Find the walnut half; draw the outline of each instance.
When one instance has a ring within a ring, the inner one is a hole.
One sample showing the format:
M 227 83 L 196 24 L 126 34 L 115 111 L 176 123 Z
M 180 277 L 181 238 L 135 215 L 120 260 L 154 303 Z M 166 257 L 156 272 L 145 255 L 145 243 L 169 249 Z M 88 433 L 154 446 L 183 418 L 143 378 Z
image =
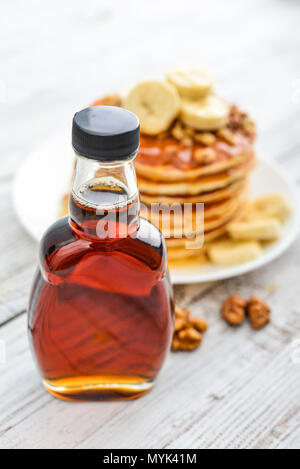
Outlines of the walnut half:
M 232 295 L 226 300 L 224 302 L 222 306 L 221 311 L 223 317 L 229 324 L 234 325 L 240 325 L 244 321 L 246 314 L 247 301 L 241 297 L 236 295 Z
M 248 302 L 247 309 L 248 315 L 251 325 L 253 329 L 257 329 L 262 327 L 270 322 L 270 313 L 271 311 L 267 303 L 258 297 L 259 296 L 253 295 Z

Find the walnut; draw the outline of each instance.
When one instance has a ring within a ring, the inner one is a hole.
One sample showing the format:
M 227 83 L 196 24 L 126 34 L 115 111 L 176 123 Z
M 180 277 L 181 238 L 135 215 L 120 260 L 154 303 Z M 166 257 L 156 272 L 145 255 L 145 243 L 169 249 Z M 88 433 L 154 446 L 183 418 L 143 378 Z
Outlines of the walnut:
M 207 328 L 206 322 L 202 319 L 194 317 L 192 319 L 190 316 L 190 312 L 186 309 L 176 306 L 175 309 L 175 317 L 174 334 L 172 342 L 172 351 L 186 350 L 193 350 L 201 345 L 202 341 L 202 337 L 201 332 L 205 332 Z
M 191 340 L 188 338 L 187 340 L 183 340 L 176 337 L 174 337 L 172 344 L 172 350 L 175 351 L 189 351 L 193 350 L 198 347 L 201 343 L 201 340 L 200 342 L 196 340 Z
M 253 329 L 258 329 L 270 322 L 270 313 L 271 311 L 268 305 L 261 299 L 255 295 L 250 298 L 248 302 L 247 309 L 248 316 L 250 320 L 251 325 Z
M 184 138 L 185 134 L 182 126 L 180 122 L 178 120 L 174 125 L 171 130 L 171 134 L 175 139 L 180 141 L 181 140 Z
M 189 314 L 190 316 L 189 310 L 186 309 L 178 306 L 177 304 L 175 307 L 175 318 L 178 318 L 189 319 Z
M 188 327 L 188 328 L 182 330 L 178 332 L 178 339 L 183 347 L 187 347 L 188 349 L 192 349 L 196 348 L 201 344 L 202 340 L 202 338 L 201 334 L 197 330 L 192 327 Z
M 196 161 L 202 164 L 206 164 L 210 163 L 215 160 L 216 156 L 216 153 L 214 149 L 210 148 L 199 148 L 194 151 L 193 156 Z
M 242 130 L 252 141 L 255 137 L 256 133 L 256 127 L 255 123 L 248 115 L 248 114 L 240 110 L 237 106 L 233 105 L 230 110 L 229 120 L 228 127 L 231 130 Z
M 175 351 L 182 350 L 181 345 L 181 343 L 177 337 L 175 337 L 177 336 L 173 337 L 172 344 L 172 350 Z
M 188 321 L 182 318 L 175 318 L 174 327 L 174 331 L 176 332 L 184 329 L 188 327 L 189 325 Z
M 246 115 L 242 117 L 241 121 L 241 125 L 243 129 L 246 133 L 247 134 L 251 136 L 254 134 L 255 134 L 256 128 L 256 126 L 254 122 L 249 116 Z
M 205 332 L 207 329 L 207 325 L 206 321 L 202 319 L 197 317 L 194 317 L 190 319 L 190 322 L 197 331 L 201 332 Z
M 172 136 L 182 144 L 187 146 L 191 146 L 195 143 L 194 142 L 193 138 L 195 131 L 192 127 L 188 126 L 183 126 L 183 125 L 178 119 L 173 126 L 170 131 Z
M 236 142 L 235 139 L 233 132 L 231 132 L 228 128 L 224 127 L 224 128 L 218 130 L 217 132 L 217 136 L 221 139 L 225 141 L 227 143 L 231 145 L 235 145 Z
M 180 141 L 181 144 L 187 146 L 193 146 L 193 139 L 189 136 L 184 136 Z
M 216 142 L 216 138 L 214 134 L 209 132 L 201 132 L 199 133 L 195 133 L 194 137 L 195 141 L 202 144 L 206 146 L 210 146 L 214 144 Z
M 240 325 L 244 321 L 246 313 L 247 301 L 241 297 L 236 295 L 232 295 L 226 300 L 224 302 L 222 306 L 221 311 L 223 317 L 229 324 L 234 325 Z
M 188 136 L 193 137 L 195 133 L 195 129 L 191 128 L 193 127 L 186 126 L 184 130 L 185 134 Z
M 241 119 L 241 115 L 242 115 L 240 110 L 237 106 L 233 105 L 232 105 L 230 110 L 229 121 L 229 127 L 234 130 L 239 128 L 240 127 Z

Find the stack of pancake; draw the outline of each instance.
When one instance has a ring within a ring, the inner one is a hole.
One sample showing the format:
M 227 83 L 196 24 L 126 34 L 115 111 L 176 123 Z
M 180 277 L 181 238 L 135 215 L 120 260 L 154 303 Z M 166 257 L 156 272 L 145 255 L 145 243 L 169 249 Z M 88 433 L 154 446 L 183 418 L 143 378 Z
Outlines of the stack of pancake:
M 166 240 L 169 260 L 182 259 L 203 254 L 203 246 L 224 234 L 229 223 L 241 214 L 243 208 L 247 186 L 248 175 L 254 164 L 253 142 L 255 138 L 255 125 L 248 115 L 235 106 L 231 106 L 215 94 L 213 80 L 209 72 L 198 68 L 192 68 L 185 70 L 173 70 L 168 73 L 165 81 L 145 81 L 134 86 L 122 100 L 121 105 L 138 115 L 141 125 L 141 138 L 140 149 L 135 162 L 142 205 L 140 213 L 160 228 Z M 204 217 L 200 215 L 201 207 L 203 203 Z M 186 216 L 186 203 L 191 205 Z M 171 209 L 175 206 L 175 214 Z
M 254 139 L 254 127 L 246 114 L 232 105 L 227 126 L 215 132 L 194 131 L 177 121 L 164 136 L 156 137 L 142 135 L 140 150 L 135 163 L 137 174 L 142 205 L 141 213 L 161 229 L 165 237 L 168 250 L 168 256 L 171 260 L 198 255 L 203 251 L 202 246 L 223 235 L 229 223 L 241 214 L 247 194 L 247 182 L 249 173 L 255 162 L 252 144 Z M 193 204 L 192 213 L 184 218 L 180 214 L 164 211 L 151 210 L 151 204 L 167 204 L 171 206 L 187 204 Z M 185 142 L 183 136 L 180 141 L 174 137 L 174 128 L 181 128 L 184 135 L 189 134 L 189 140 Z M 196 217 L 196 203 L 204 203 L 204 221 Z
M 212 77 L 206 72 L 200 69 L 170 71 L 165 81 L 148 81 L 137 84 L 122 98 L 118 95 L 109 95 L 95 102 L 94 105 L 111 105 L 122 106 L 138 115 L 141 125 L 141 135 L 140 148 L 135 162 L 141 201 L 141 215 L 160 228 L 166 240 L 169 259 L 174 260 L 199 256 L 205 252 L 205 245 L 226 233 L 228 224 L 241 215 L 245 202 L 249 172 L 253 168 L 255 160 L 253 146 L 255 135 L 255 125 L 248 115 L 235 106 L 229 105 L 214 94 Z M 199 208 L 199 204 L 204 204 L 204 219 L 199 218 Z M 184 209 L 185 204 L 191 204 L 187 215 Z

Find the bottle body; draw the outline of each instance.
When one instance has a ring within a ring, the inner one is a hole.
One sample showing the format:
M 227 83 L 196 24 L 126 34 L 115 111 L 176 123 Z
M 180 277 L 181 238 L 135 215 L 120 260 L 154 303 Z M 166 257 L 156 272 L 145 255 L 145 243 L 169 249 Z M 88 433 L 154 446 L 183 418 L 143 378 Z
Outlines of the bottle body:
M 147 221 L 138 217 L 138 200 L 131 197 L 123 203 L 111 204 L 115 197 L 116 187 L 106 187 L 104 195 L 102 180 L 101 184 L 93 182 L 92 198 L 85 193 L 86 185 L 79 198 L 74 191 L 70 199 L 71 218 L 66 217 L 53 224 L 44 235 L 40 247 L 40 260 L 32 289 L 29 307 L 29 335 L 32 348 L 46 389 L 57 397 L 69 400 L 128 399 L 139 397 L 151 389 L 169 348 L 173 325 L 173 303 L 172 290 L 167 273 L 165 244 L 160 232 Z M 100 215 L 97 201 L 106 199 L 110 203 Z M 113 236 L 99 238 L 99 221 L 101 234 L 104 228 Z M 128 212 L 127 221 L 120 220 L 120 212 Z

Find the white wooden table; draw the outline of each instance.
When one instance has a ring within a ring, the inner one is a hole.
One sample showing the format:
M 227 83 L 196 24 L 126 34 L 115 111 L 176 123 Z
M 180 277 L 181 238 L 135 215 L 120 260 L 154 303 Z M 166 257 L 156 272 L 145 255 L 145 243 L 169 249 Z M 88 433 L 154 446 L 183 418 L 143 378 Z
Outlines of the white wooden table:
M 22 229 L 13 212 L 11 189 L 14 174 L 21 162 L 34 147 L 59 129 L 70 125 L 73 113 L 96 97 L 130 83 L 134 79 L 157 76 L 176 63 L 198 63 L 211 67 L 217 77 L 220 93 L 249 111 L 256 119 L 260 133 L 256 149 L 285 165 L 300 186 L 300 3 L 292 0 L 238 0 L 182 1 L 172 0 L 145 2 L 130 0 L 62 2 L 58 0 L 46 2 L 2 0 L 0 22 L 0 208 L 1 214 L 0 337 L 7 356 L 1 355 L 0 374 L 0 447 L 13 448 L 300 448 L 300 304 L 299 300 L 300 240 L 280 259 L 259 271 L 235 279 L 208 285 L 189 285 L 176 287 L 176 297 L 195 314 L 206 318 L 209 326 L 201 348 L 193 353 L 170 354 L 154 390 L 138 401 L 72 404 L 53 399 L 42 387 L 28 347 L 26 328 L 26 308 L 29 289 L 37 256 L 37 245 Z M 255 292 L 268 300 L 273 310 L 271 325 L 255 333 L 247 324 L 239 329 L 229 328 L 220 317 L 220 303 L 228 294 L 239 293 L 247 297 Z

